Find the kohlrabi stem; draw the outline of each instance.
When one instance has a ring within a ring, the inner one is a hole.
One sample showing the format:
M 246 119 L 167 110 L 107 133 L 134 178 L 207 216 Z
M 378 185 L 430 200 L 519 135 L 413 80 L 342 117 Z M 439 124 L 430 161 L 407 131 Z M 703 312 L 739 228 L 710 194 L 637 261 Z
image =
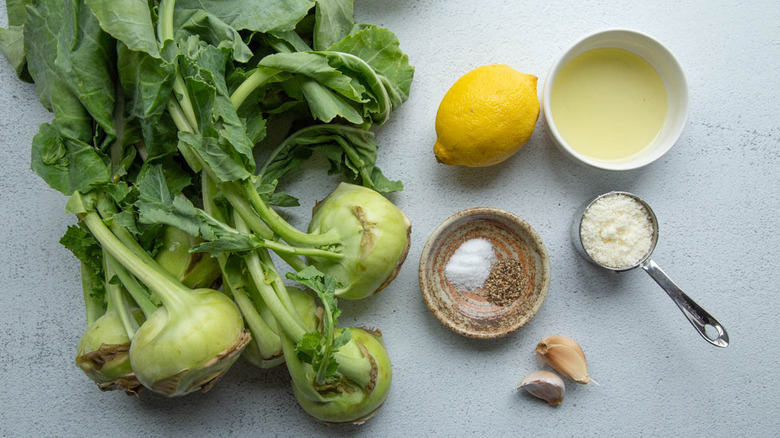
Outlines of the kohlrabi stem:
M 265 83 L 270 79 L 279 73 L 279 71 L 273 69 L 261 67 L 254 71 L 250 76 L 246 78 L 230 97 L 230 99 L 237 111 L 250 94 Z
M 248 270 L 258 292 L 276 320 L 278 327 L 285 332 L 297 343 L 301 340 L 307 331 L 290 313 L 286 307 L 276 294 L 272 286 L 266 283 L 266 281 L 258 254 L 254 251 L 250 251 L 244 256 Z
M 101 245 L 103 249 L 109 252 L 122 265 L 157 295 L 169 311 L 185 308 L 185 301 L 189 296 L 190 290 L 180 283 L 171 279 L 158 271 L 163 269 L 158 266 L 153 267 L 127 248 L 109 229 L 104 223 L 101 217 L 95 212 L 89 212 L 78 215 Z
M 287 292 L 284 284 L 274 266 L 267 251 L 259 248 L 256 252 L 265 268 L 264 275 L 266 279 L 265 283 L 269 283 L 268 279 L 272 287 L 277 296 L 287 309 L 288 313 L 300 327 L 305 327 L 304 322 L 298 314 Z M 234 211 L 233 216 L 234 222 L 237 230 L 241 232 L 249 232 L 248 227 L 239 214 Z
M 252 231 L 259 237 L 263 239 L 269 239 L 273 238 L 273 232 L 257 214 L 245 198 L 242 197 L 238 189 L 239 185 L 234 183 L 225 183 L 220 185 L 220 190 L 225 198 L 246 223 Z
M 330 230 L 326 233 L 320 234 L 313 234 L 302 232 L 288 223 L 271 208 L 266 203 L 259 195 L 251 181 L 247 180 L 244 183 L 245 190 L 252 205 L 257 213 L 270 228 L 283 239 L 289 243 L 298 245 L 321 246 L 333 245 L 340 242 L 340 238 L 334 230 Z
M 325 402 L 324 398 L 314 387 L 306 374 L 305 370 L 294 349 L 294 345 L 286 334 L 282 331 L 280 334 L 282 348 L 287 368 L 293 380 L 293 384 L 308 398 L 314 401 Z
M 114 257 L 109 254 L 108 257 L 108 262 L 125 288 L 140 308 L 147 319 L 159 308 L 149 299 L 148 293 L 138 281 L 138 280 L 129 273 Z
M 174 18 L 175 0 L 162 0 L 159 6 L 158 37 L 161 46 L 168 40 L 174 40 Z M 174 94 L 179 102 L 182 110 L 193 131 L 197 133 L 198 129 L 197 119 L 192 102 L 188 94 L 183 78 L 177 72 L 173 86 Z
M 272 278 L 271 285 L 276 295 L 288 310 L 288 312 L 296 321 L 299 325 L 305 328 L 306 326 L 301 317 L 297 312 L 281 277 L 276 269 L 268 252 L 262 248 L 257 251 L 261 261 L 265 266 L 267 271 Z
M 233 183 L 225 183 L 220 185 L 221 191 L 223 195 L 228 201 L 233 208 L 242 218 L 253 232 L 259 237 L 265 239 L 269 239 L 273 237 L 274 233 L 263 220 L 259 217 L 257 213 L 236 188 L 237 184 Z M 301 270 L 307 265 L 296 255 L 283 252 L 276 253 L 297 272 Z
M 273 287 L 268 285 L 262 268 L 260 258 L 256 251 L 250 251 L 244 258 L 256 289 L 276 320 L 280 333 L 284 332 L 294 343 L 300 342 L 307 331 L 303 324 L 298 322 L 290 313 L 285 305 L 276 292 L 286 295 L 286 291 L 275 291 Z M 335 357 L 339 367 L 339 372 L 361 386 L 367 385 L 370 380 L 371 363 L 367 358 L 353 358 L 336 352 Z
M 190 125 L 175 98 L 172 96 L 167 105 L 167 109 L 179 131 L 195 133 L 195 129 Z M 195 173 L 199 173 L 203 169 L 203 165 L 198 155 L 189 145 L 179 142 L 178 144 L 178 148 L 188 165 Z
M 174 16 L 175 0 L 161 0 L 159 7 L 158 32 L 158 39 L 161 45 L 167 40 L 173 40 L 174 38 L 173 20 Z
M 277 253 L 277 254 L 284 253 L 302 256 L 313 256 L 315 257 L 333 260 L 340 260 L 345 256 L 342 254 L 329 251 L 312 248 L 295 247 L 283 244 L 272 240 L 264 239 L 263 242 L 263 246 Z
M 253 335 L 252 339 L 257 342 L 261 355 L 265 359 L 270 359 L 275 356 L 280 339 L 278 335 L 270 328 L 258 313 L 254 305 L 243 288 L 232 288 L 225 283 L 225 287 L 230 289 L 237 304 L 243 316 Z
M 197 117 L 194 110 L 194 107 L 187 91 L 186 85 L 181 75 L 177 74 L 174 80 L 173 89 L 176 97 L 187 120 L 195 133 L 199 132 Z
M 87 326 L 90 327 L 98 318 L 104 314 L 106 310 L 103 301 L 97 299 L 93 296 L 95 285 L 92 280 L 94 273 L 87 265 L 82 262 L 81 265 L 81 273 L 82 289 L 84 298 L 87 322 Z
M 123 291 L 121 286 L 112 282 L 115 273 L 109 261 L 110 255 L 104 249 L 103 261 L 105 280 L 106 300 L 108 305 L 107 312 L 113 311 L 117 313 L 129 339 L 132 339 L 135 333 L 138 329 L 138 325 L 127 306 L 123 296 Z
M 220 253 L 217 257 L 222 273 L 224 291 L 232 295 L 251 331 L 254 339 L 258 345 L 261 355 L 265 359 L 269 359 L 278 354 L 279 337 L 266 323 L 258 313 L 255 307 L 242 286 L 234 286 L 229 275 L 225 274 L 228 261 L 226 253 Z M 222 214 L 214 205 L 214 192 L 216 188 L 215 183 L 205 175 L 201 174 L 201 183 L 204 211 L 219 221 L 226 222 Z
M 323 357 L 329 358 L 332 347 L 335 328 L 333 326 L 333 319 L 332 310 L 326 300 L 322 300 L 322 304 L 324 308 L 324 313 L 325 321 L 323 321 L 324 331 L 327 337 L 325 345 L 325 352 L 323 353 Z M 327 361 L 322 361 L 317 371 L 316 382 L 321 385 L 324 384 L 327 371 Z

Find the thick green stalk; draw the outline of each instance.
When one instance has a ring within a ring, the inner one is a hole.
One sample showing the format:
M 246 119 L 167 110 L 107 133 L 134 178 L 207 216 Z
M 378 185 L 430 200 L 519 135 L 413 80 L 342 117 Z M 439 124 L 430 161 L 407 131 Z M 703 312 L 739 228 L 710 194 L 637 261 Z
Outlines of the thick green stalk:
M 313 248 L 309 248 L 295 247 L 287 245 L 267 239 L 263 239 L 263 246 L 273 251 L 278 254 L 285 253 L 294 255 L 312 257 L 312 256 L 326 259 L 339 260 L 343 258 L 344 254 Z
M 265 278 L 258 254 L 252 251 L 244 256 L 249 273 L 253 280 L 257 290 L 273 315 L 276 320 L 279 327 L 291 337 L 294 342 L 299 342 L 307 332 L 303 325 L 296 321 L 279 298 L 271 285 L 265 283 Z
M 224 274 L 227 263 L 227 257 L 224 253 L 220 253 L 217 257 L 221 269 L 223 273 L 223 286 L 226 292 L 230 293 L 234 298 L 245 319 L 256 342 L 263 358 L 269 358 L 278 350 L 277 345 L 280 341 L 279 337 L 266 323 L 258 313 L 253 303 L 246 293 L 243 287 L 239 287 L 232 285 L 229 276 Z M 214 192 L 216 188 L 214 181 L 204 175 L 201 175 L 202 198 L 205 212 L 220 221 L 225 222 L 225 219 L 219 210 L 214 206 Z
M 112 221 L 109 227 L 111 232 L 113 233 L 124 246 L 138 257 L 146 264 L 168 278 L 173 281 L 179 281 L 175 276 L 164 269 L 146 252 L 127 229 L 118 224 L 114 221 Z
M 148 264 L 124 245 L 109 229 L 103 222 L 102 218 L 96 212 L 89 212 L 78 215 L 101 245 L 103 249 L 109 252 L 122 265 L 148 287 L 158 296 L 169 311 L 173 311 L 177 309 L 182 309 L 186 307 L 185 301 L 189 296 L 190 290 L 180 283 L 171 279 L 159 272 L 162 268 Z
M 261 68 L 256 70 L 248 77 L 241 84 L 233 93 L 229 98 L 236 109 L 240 108 L 240 107 L 249 95 L 280 72 L 277 70 L 266 68 Z
M 248 202 L 237 191 L 234 183 L 227 183 L 219 185 L 223 196 L 227 199 L 234 211 L 238 213 L 253 233 L 264 239 L 271 239 L 273 236 L 273 232 L 259 216 Z M 307 265 L 296 255 L 283 252 L 276 253 L 297 272 L 301 270 Z
M 332 348 L 334 333 L 332 309 L 330 307 L 327 301 L 322 300 L 322 304 L 324 308 L 324 312 L 325 320 L 323 324 L 324 326 L 324 331 L 327 336 L 327 340 L 325 344 L 325 352 L 323 353 L 323 357 L 330 358 L 330 352 Z M 316 375 L 316 382 L 321 385 L 324 384 L 327 371 L 327 361 L 322 361 Z
M 175 98 L 172 96 L 167 105 L 167 109 L 179 131 L 195 133 L 195 129 L 190 125 Z M 200 158 L 197 154 L 189 145 L 179 142 L 177 147 L 190 168 L 196 173 L 200 173 L 203 168 Z
M 246 293 L 242 288 L 232 288 L 226 285 L 225 287 L 230 288 L 234 298 L 244 318 L 252 333 L 254 339 L 257 343 L 262 356 L 266 359 L 273 355 L 268 352 L 274 352 L 280 341 L 279 335 L 273 332 L 258 313 L 252 302 Z
M 271 285 L 280 301 L 285 305 L 289 314 L 301 327 L 305 327 L 303 321 L 296 311 L 294 306 L 278 273 L 274 267 L 273 263 L 267 251 L 258 249 L 257 253 L 260 257 L 260 261 L 265 265 L 266 271 L 272 278 Z M 245 233 L 249 231 L 248 227 L 239 214 L 234 211 L 233 216 L 234 222 L 237 230 Z
M 112 282 L 115 273 L 108 259 L 111 256 L 104 251 L 103 262 L 105 278 L 105 284 L 107 307 L 108 312 L 113 311 L 117 313 L 129 339 L 132 339 L 135 333 L 138 329 L 138 325 L 129 310 L 123 297 L 123 292 L 121 286 Z
M 81 274 L 82 288 L 85 305 L 87 324 L 88 328 L 99 318 L 106 312 L 103 301 L 97 299 L 93 296 L 95 284 L 93 284 L 92 277 L 93 273 L 89 267 L 82 262 L 81 265 Z
M 173 23 L 175 4 L 175 0 L 161 0 L 159 7 L 158 32 L 158 39 L 161 45 L 167 40 L 174 40 L 174 28 Z
M 305 328 L 306 326 L 299 314 L 297 312 L 293 304 L 281 277 L 275 268 L 269 254 L 266 250 L 261 249 L 257 251 L 261 261 L 266 267 L 266 269 L 272 278 L 271 285 L 276 295 L 285 306 L 290 314 L 296 321 L 299 325 Z
M 326 401 L 318 391 L 314 388 L 309 379 L 302 364 L 298 358 L 294 350 L 294 346 L 290 339 L 282 331 L 280 335 L 283 352 L 287 368 L 293 380 L 293 384 L 308 398 L 314 401 L 322 402 Z
M 114 257 L 109 254 L 108 257 L 108 261 L 112 268 L 123 285 L 139 307 L 140 307 L 146 318 L 149 318 L 158 308 L 149 298 L 147 291 L 141 285 Z
M 296 321 L 290 314 L 277 293 L 281 295 L 287 295 L 286 289 L 282 291 L 277 291 L 266 283 L 260 259 L 256 252 L 250 252 L 244 256 L 248 270 L 262 299 L 266 304 L 276 320 L 281 334 L 283 330 L 293 343 L 300 342 L 307 331 L 304 326 Z M 371 367 L 370 361 L 366 358 L 352 358 L 336 352 L 335 357 L 339 367 L 339 372 L 353 381 L 363 386 L 369 384 Z
M 330 230 L 326 233 L 322 234 L 311 234 L 303 232 L 294 227 L 287 222 L 263 201 L 252 184 L 252 181 L 244 181 L 245 190 L 252 205 L 257 213 L 270 228 L 283 239 L 289 243 L 298 245 L 321 246 L 328 246 L 340 243 L 340 238 L 334 230 Z

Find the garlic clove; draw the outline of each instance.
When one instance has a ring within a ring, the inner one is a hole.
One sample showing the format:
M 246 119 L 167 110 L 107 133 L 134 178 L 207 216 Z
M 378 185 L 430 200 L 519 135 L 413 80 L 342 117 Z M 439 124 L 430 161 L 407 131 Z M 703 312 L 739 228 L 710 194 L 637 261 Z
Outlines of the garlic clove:
M 555 373 L 548 371 L 535 371 L 524 378 L 520 384 L 516 389 L 523 389 L 530 394 L 545 401 L 551 405 L 558 405 L 562 403 L 565 392 L 565 385 L 563 380 Z
M 568 337 L 560 335 L 555 335 L 543 339 L 539 342 L 536 348 L 536 352 L 553 368 L 565 377 L 578 383 L 585 384 L 591 381 L 588 372 L 586 359 L 582 348 L 572 339 Z

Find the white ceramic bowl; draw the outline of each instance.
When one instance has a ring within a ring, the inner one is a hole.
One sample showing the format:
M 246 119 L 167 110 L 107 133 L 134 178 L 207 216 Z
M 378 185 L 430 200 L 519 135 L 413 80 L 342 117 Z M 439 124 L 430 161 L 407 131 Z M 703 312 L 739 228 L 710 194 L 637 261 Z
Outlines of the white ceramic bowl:
M 624 29 L 615 29 L 597 32 L 580 40 L 555 61 L 546 79 L 542 99 L 543 111 L 552 137 L 557 146 L 568 156 L 576 161 L 596 168 L 615 171 L 636 169 L 652 163 L 668 152 L 680 136 L 686 123 L 689 105 L 687 84 L 681 67 L 669 50 L 653 38 L 636 31 Z M 588 51 L 601 48 L 616 48 L 628 50 L 637 54 L 645 59 L 657 70 L 664 82 L 667 90 L 669 107 L 664 125 L 655 140 L 640 153 L 625 160 L 601 160 L 586 156 L 576 151 L 564 140 L 556 127 L 550 104 L 551 89 L 561 69 L 577 56 Z

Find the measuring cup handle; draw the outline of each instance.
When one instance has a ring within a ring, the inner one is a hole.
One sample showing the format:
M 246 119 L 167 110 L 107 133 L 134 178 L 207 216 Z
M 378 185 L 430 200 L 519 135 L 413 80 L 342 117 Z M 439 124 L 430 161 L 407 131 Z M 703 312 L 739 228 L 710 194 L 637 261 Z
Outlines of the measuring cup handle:
M 641 266 L 665 291 L 672 299 L 678 307 L 703 338 L 713 345 L 720 347 L 727 347 L 729 343 L 729 337 L 724 327 L 714 318 L 683 292 L 663 271 L 654 261 L 649 260 Z M 718 332 L 714 338 L 707 334 L 705 330 L 707 325 L 711 326 Z

